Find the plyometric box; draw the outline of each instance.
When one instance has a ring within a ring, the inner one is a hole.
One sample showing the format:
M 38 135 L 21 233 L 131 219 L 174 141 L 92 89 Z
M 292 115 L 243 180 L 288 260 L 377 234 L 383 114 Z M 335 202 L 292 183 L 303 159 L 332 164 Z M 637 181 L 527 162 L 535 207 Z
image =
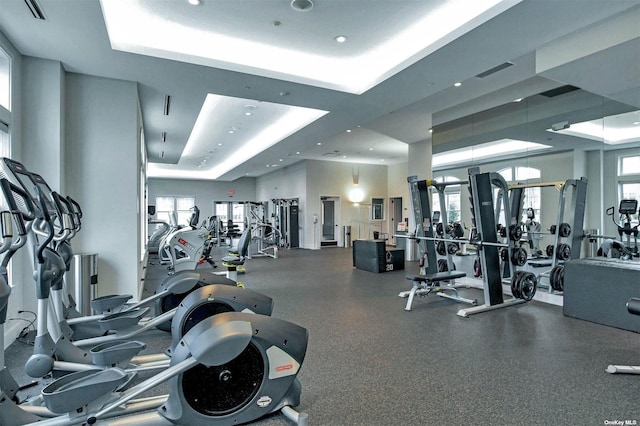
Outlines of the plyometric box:
M 353 243 L 353 266 L 359 269 L 377 273 L 404 269 L 404 259 L 405 255 L 404 250 L 388 247 L 385 240 L 355 240 Z
M 640 297 L 640 261 L 622 261 L 618 259 L 598 258 L 585 258 L 566 262 L 564 266 L 564 290 L 563 311 L 566 316 L 572 317 L 635 332 L 640 332 L 640 316 L 631 314 L 627 311 L 626 304 L 631 297 Z

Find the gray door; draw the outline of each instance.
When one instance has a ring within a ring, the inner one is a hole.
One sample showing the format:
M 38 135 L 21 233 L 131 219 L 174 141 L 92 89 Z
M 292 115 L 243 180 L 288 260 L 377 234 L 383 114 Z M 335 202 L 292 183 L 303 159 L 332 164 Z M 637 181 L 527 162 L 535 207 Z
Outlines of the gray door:
M 322 218 L 322 241 L 335 241 L 335 202 L 332 200 L 322 200 L 322 207 L 323 211 Z

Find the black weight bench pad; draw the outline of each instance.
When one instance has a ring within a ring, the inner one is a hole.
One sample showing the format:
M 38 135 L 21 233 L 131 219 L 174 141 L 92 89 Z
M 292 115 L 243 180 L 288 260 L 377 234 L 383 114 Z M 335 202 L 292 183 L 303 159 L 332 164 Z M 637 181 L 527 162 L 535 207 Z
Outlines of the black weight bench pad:
M 428 283 L 432 283 L 454 279 L 461 278 L 466 276 L 466 272 L 454 271 L 447 271 L 445 272 L 439 272 L 434 274 L 422 275 L 410 275 L 406 276 L 406 279 L 411 281 Z

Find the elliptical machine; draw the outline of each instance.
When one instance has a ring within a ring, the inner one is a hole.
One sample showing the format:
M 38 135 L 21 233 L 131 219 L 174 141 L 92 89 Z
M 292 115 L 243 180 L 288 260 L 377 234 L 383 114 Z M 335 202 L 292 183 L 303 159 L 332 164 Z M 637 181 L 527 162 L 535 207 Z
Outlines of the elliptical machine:
M 123 390 L 131 376 L 118 367 L 72 373 L 55 381 L 44 389 L 41 398 L 44 405 L 18 406 L 12 398 L 4 398 L 4 388 L 0 389 L 0 418 L 5 426 L 23 425 L 60 426 L 99 424 L 117 415 L 132 425 L 164 425 L 177 424 L 204 425 L 232 425 L 249 422 L 279 410 L 299 424 L 305 425 L 307 417 L 304 413 L 298 413 L 290 407 L 299 404 L 301 388 L 297 375 L 305 356 L 308 339 L 307 330 L 292 323 L 262 315 L 236 312 L 225 312 L 205 319 L 194 324 L 176 344 L 170 367 L 162 372 L 127 390 Z M 40 189 L 36 188 L 42 222 L 48 225 L 47 238 L 38 245 L 35 256 L 38 260 L 38 269 L 35 275 L 40 281 L 53 284 L 59 280 L 65 265 L 54 251 L 47 248 L 54 234 L 54 228 Z M 169 380 L 170 395 L 133 401 L 143 393 Z M 46 286 L 39 286 L 39 307 L 46 305 Z M 46 364 L 49 358 L 42 354 L 33 360 Z M 157 413 L 139 413 L 161 405 Z M 10 233 L 6 231 L 3 245 L 9 245 Z M 46 316 L 46 307 L 38 319 L 39 325 Z M 36 345 L 45 346 L 47 342 L 37 338 Z
M 620 245 L 630 252 L 631 256 L 636 257 L 640 256 L 637 239 L 639 231 L 637 226 L 639 225 L 631 226 L 631 216 L 638 212 L 638 200 L 632 199 L 622 199 L 620 202 L 618 212 L 621 218 L 624 217 L 624 222 L 622 223 L 615 220 L 613 206 L 607 209 L 605 213 L 609 216 L 611 216 L 613 222 L 617 227 L 618 234 L 621 241 L 614 248 L 619 249 Z

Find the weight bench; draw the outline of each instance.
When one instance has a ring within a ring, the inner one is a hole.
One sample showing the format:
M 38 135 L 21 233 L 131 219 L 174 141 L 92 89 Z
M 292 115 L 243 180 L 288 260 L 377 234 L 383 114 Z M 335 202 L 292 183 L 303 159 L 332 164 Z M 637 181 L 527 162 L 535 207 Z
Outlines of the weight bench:
M 467 299 L 459 296 L 456 288 L 450 285 L 442 286 L 438 284 L 442 281 L 448 281 L 460 278 L 465 277 L 467 273 L 456 271 L 447 271 L 424 275 L 410 275 L 405 278 L 413 282 L 413 288 L 409 291 L 400 292 L 399 297 L 405 298 L 409 297 L 405 309 L 410 312 L 415 295 L 425 297 L 433 291 L 439 296 L 451 299 L 456 301 L 473 305 L 477 305 L 477 300 Z M 453 292 L 455 294 L 446 294 L 447 291 Z

